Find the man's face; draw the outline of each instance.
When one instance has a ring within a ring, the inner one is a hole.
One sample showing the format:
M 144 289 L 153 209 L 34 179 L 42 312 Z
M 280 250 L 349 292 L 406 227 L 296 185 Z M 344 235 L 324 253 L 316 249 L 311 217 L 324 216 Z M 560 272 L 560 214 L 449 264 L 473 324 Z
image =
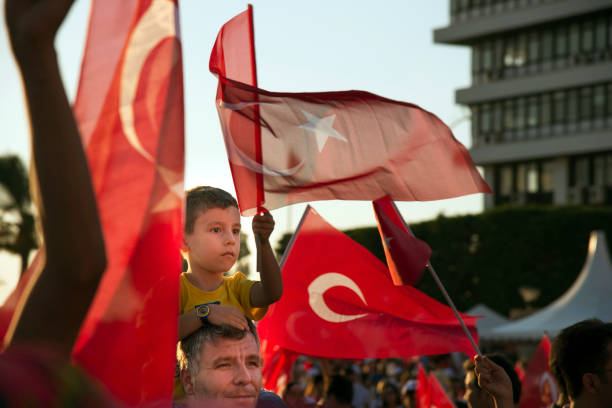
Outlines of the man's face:
M 205 211 L 200 211 L 196 217 L 194 224 L 193 231 L 184 235 L 184 249 L 188 251 L 188 256 L 192 270 L 201 270 L 215 274 L 226 272 L 233 266 L 237 259 L 240 249 L 239 233 L 241 228 L 239 211 L 235 207 L 231 206 L 226 208 L 211 208 Z
M 198 406 L 233 408 L 254 408 L 257 398 L 262 386 L 262 378 L 261 374 L 262 362 L 257 344 L 253 335 L 249 333 L 239 340 L 219 338 L 214 342 L 208 341 L 203 344 L 198 374 L 193 378 L 187 371 L 183 371 L 181 375 L 186 393 L 191 400 L 196 400 Z
M 486 392 L 482 391 L 478 385 L 478 381 L 476 376 L 473 370 L 467 372 L 465 379 L 465 389 L 466 389 L 464 397 L 470 408 L 488 408 L 489 406 L 488 396 Z

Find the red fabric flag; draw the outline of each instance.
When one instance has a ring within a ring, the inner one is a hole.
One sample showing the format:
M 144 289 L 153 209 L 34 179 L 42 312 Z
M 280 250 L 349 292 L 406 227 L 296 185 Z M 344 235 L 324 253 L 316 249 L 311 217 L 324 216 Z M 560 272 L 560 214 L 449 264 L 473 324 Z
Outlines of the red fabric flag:
M 533 356 L 526 370 L 522 385 L 521 398 L 519 402 L 519 408 L 543 408 L 548 407 L 557 400 L 558 394 L 558 390 L 550 372 L 548 363 L 551 345 L 548 337 L 544 335 Z
M 431 254 L 431 248 L 424 242 L 415 237 L 407 227 L 399 212 L 392 201 L 387 196 L 383 198 L 373 201 L 373 205 L 384 250 L 389 270 L 394 284 L 397 285 L 416 285 L 421 277 L 423 270 L 429 261 Z
M 261 352 L 264 363 L 262 371 L 263 383 L 264 388 L 279 394 L 280 396 L 286 385 L 291 379 L 291 369 L 299 354 L 281 347 L 277 344 L 273 344 L 264 338 L 261 343 Z M 262 330 L 258 324 L 258 332 L 261 336 Z
M 428 377 L 424 369 L 420 363 L 418 365 L 418 372 L 416 388 L 415 392 L 415 396 L 417 408 L 430 408 L 430 401 L 431 397 L 430 392 L 430 386 Z
M 290 294 L 271 306 L 264 319 L 260 323 L 262 339 L 298 353 L 322 357 L 355 359 L 364 358 L 384 358 L 447 353 L 458 351 L 472 354 L 472 348 L 451 309 L 430 298 L 411 286 L 394 286 L 385 265 L 367 250 L 330 225 L 309 206 L 289 246 L 282 268 L 283 284 L 286 293 Z M 476 337 L 475 317 L 463 315 L 472 333 Z
M 87 153 L 105 238 L 108 266 L 73 351 L 74 360 L 96 377 L 120 400 L 130 406 L 171 400 L 175 359 L 177 325 L 178 281 L 181 265 L 179 253 L 182 229 L 182 204 L 184 156 L 182 61 L 178 27 L 178 12 L 176 0 L 96 0 L 93 4 L 78 93 L 74 109 Z
M 242 13 L 222 27 L 210 58 L 210 71 L 219 76 L 219 90 L 217 94 L 217 105 L 241 212 L 245 215 L 254 214 L 260 205 L 272 209 L 299 202 L 334 199 L 355 200 L 373 200 L 388 194 L 392 200 L 427 201 L 491 191 L 476 169 L 465 147 L 456 140 L 448 127 L 434 115 L 413 104 L 395 101 L 362 91 L 310 93 L 276 93 L 256 88 L 242 77 L 252 57 L 252 26 Z M 245 64 L 243 70 L 236 73 L 228 68 Z M 261 132 L 259 137 L 252 135 Z
M 433 373 L 430 373 L 429 380 L 429 407 L 442 408 L 455 408 L 455 406 L 438 380 Z

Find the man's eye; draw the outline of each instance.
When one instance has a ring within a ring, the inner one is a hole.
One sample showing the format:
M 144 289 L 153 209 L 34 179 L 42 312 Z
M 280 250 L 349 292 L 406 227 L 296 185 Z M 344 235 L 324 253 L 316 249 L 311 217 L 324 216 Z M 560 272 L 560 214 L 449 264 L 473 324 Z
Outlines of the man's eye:
M 228 363 L 220 363 L 222 364 L 218 364 L 215 368 L 220 369 L 229 368 L 230 366 L 230 364 Z
M 248 364 L 247 365 L 251 367 L 259 367 L 260 365 L 261 364 L 257 361 L 250 361 L 246 363 Z

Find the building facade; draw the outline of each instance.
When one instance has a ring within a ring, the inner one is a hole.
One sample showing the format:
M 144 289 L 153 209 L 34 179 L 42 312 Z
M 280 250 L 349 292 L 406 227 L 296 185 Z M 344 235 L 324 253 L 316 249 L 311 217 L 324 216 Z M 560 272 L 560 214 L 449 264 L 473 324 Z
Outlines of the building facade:
M 485 209 L 506 203 L 583 204 L 603 205 L 612 203 L 612 0 L 451 0 L 451 24 L 434 31 L 434 42 L 462 45 L 471 47 L 471 87 L 456 90 L 456 102 L 470 107 L 472 122 L 472 145 L 470 152 L 476 164 L 484 168 L 485 178 L 495 193 L 485 197 Z

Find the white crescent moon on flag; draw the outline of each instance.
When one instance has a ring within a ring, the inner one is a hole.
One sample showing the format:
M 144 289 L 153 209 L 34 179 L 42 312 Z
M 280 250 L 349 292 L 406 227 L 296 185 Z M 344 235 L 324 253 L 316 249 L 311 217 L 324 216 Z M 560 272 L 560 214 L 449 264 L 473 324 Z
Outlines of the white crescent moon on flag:
M 168 37 L 175 37 L 176 34 L 174 20 L 176 9 L 174 2 L 170 0 L 153 0 L 150 6 L 143 15 L 132 32 L 126 50 L 121 73 L 120 89 L 119 112 L 122 128 L 126 138 L 132 147 L 148 160 L 154 162 L 153 158 L 143 147 L 136 132 L 134 124 L 134 109 L 133 105 L 142 67 L 151 51 L 164 39 Z
M 224 124 L 223 123 L 224 129 L 225 139 L 228 144 L 228 152 L 234 152 L 238 155 L 238 158 L 233 158 L 230 153 L 230 160 L 235 164 L 244 166 L 255 172 L 273 176 L 292 176 L 301 168 L 305 161 L 305 159 L 303 159 L 295 166 L 285 169 L 275 169 L 267 166 L 252 159 L 235 144 L 232 136 Z M 260 104 L 260 102 L 240 102 L 236 104 L 228 103 L 223 101 L 219 101 L 219 106 L 234 111 L 238 111 L 249 106 Z
M 307 289 L 309 297 L 309 304 L 315 314 L 324 320 L 334 323 L 341 323 L 361 318 L 367 315 L 367 313 L 354 315 L 345 315 L 334 312 L 326 304 L 323 297 L 325 291 L 333 287 L 340 286 L 345 287 L 357 294 L 364 304 L 368 305 L 360 288 L 355 282 L 343 274 L 332 272 L 321 275 L 313 280 Z

